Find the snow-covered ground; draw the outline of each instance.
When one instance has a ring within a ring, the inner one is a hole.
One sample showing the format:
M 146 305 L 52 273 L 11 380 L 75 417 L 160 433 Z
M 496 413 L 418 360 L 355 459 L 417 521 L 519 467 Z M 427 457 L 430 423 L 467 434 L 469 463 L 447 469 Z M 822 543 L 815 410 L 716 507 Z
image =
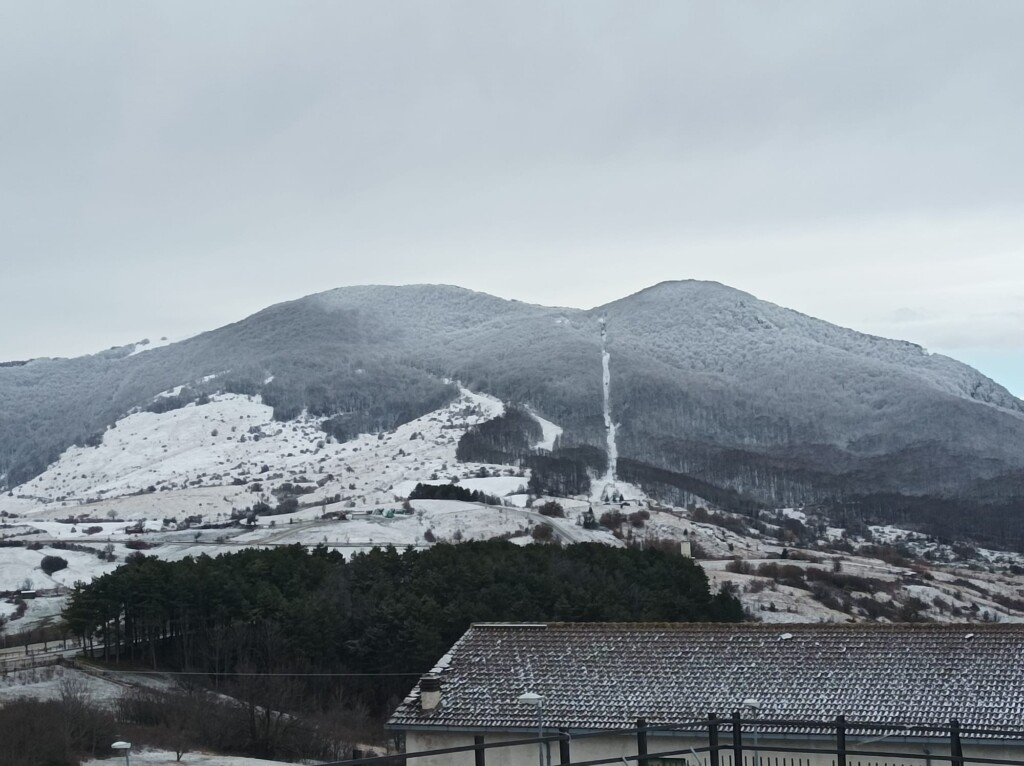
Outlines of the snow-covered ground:
M 548 520 L 526 507 L 529 474 L 512 466 L 458 463 L 455 452 L 466 429 L 504 413 L 501 401 L 463 389 L 460 396 L 448 406 L 384 433 L 361 435 L 345 443 L 336 442 L 320 429 L 320 419 L 306 418 L 284 423 L 272 420 L 272 410 L 256 397 L 218 394 L 202 405 L 193 404 L 163 413 L 139 412 L 125 417 L 107 431 L 98 447 L 71 447 L 41 475 L 0 499 L 0 537 L 32 543 L 36 550 L 24 547 L 0 548 L 0 590 L 32 589 L 52 593 L 112 570 L 130 554 L 135 540 L 150 546 L 145 553 L 172 560 L 189 555 L 214 554 L 242 547 L 293 544 L 328 544 L 348 554 L 380 545 L 403 547 L 498 537 L 527 541 L 535 524 L 550 523 L 561 541 L 596 540 L 619 545 L 608 531 L 587 531 L 576 523 L 587 501 L 562 500 L 570 512 L 570 520 Z M 417 483 L 440 485 L 449 483 L 507 501 L 507 507 L 454 501 L 416 500 L 405 510 L 402 504 Z M 58 614 L 62 598 L 30 599 L 26 616 L 10 624 L 9 631 L 25 630 Z M 231 521 L 258 502 L 275 507 L 288 489 L 299 504 L 292 512 L 261 515 L 240 526 Z M 39 567 L 44 555 L 63 557 L 69 566 L 48 577 Z M 552 443 L 561 429 L 539 417 L 546 441 Z M 15 604 L 0 602 L 0 614 L 14 614 Z
M 70 550 L 63 550 L 46 547 L 36 550 L 20 547 L 0 548 L 0 590 L 48 590 L 71 586 L 77 581 L 89 581 L 102 574 L 116 568 L 116 564 L 100 560 L 96 555 Z M 55 572 L 49 576 L 39 567 L 44 556 L 59 556 L 68 562 L 67 568 Z
M 281 762 L 245 757 L 216 755 L 198 752 L 188 752 L 178 761 L 174 752 L 154 749 L 146 749 L 137 752 L 133 749 L 130 753 L 130 759 L 133 764 L 140 764 L 146 766 L 180 766 L 184 765 L 199 766 L 280 766 Z M 119 755 L 116 761 L 101 759 L 85 761 L 81 766 L 111 766 L 121 760 Z
M 0 704 L 17 699 L 30 699 L 53 700 L 60 699 L 63 692 L 71 686 L 85 695 L 93 702 L 102 705 L 113 705 L 125 691 L 125 685 L 114 680 L 99 677 L 70 667 L 52 665 L 28 670 L 13 671 L 0 676 Z
M 529 413 L 538 423 L 541 427 L 542 431 L 542 438 L 534 445 L 534 449 L 546 450 L 549 451 L 553 450 L 556 440 L 560 437 L 563 432 L 563 428 L 550 421 L 545 419 L 531 409 L 528 409 Z
M 512 466 L 458 463 L 455 449 L 466 429 L 504 413 L 502 402 L 464 389 L 451 404 L 388 432 L 362 435 L 342 444 L 328 437 L 315 417 L 280 423 L 257 397 L 216 395 L 207 403 L 159 413 L 139 412 L 126 417 L 108 430 L 99 446 L 71 448 L 41 475 L 0 498 L 0 537 L 31 543 L 33 547 L 0 548 L 0 591 L 37 590 L 50 597 L 26 600 L 26 615 L 9 623 L 10 633 L 55 620 L 61 606 L 63 589 L 113 570 L 143 540 L 147 553 L 171 560 L 253 546 L 327 544 L 347 555 L 379 545 L 406 547 L 501 537 L 529 545 L 535 525 L 548 524 L 562 543 L 592 541 L 612 545 L 676 545 L 685 539 L 700 547 L 712 585 L 733 587 L 753 617 L 774 621 L 864 619 L 821 604 L 809 589 L 777 584 L 754 573 L 727 570 L 727 561 L 739 557 L 755 567 L 782 558 L 784 547 L 773 535 L 757 533 L 749 519 L 736 516 L 730 524 L 694 522 L 691 511 L 657 505 L 639 489 L 612 476 L 596 477 L 590 498 L 533 498 L 527 494 L 528 473 Z M 1005 574 L 1010 566 L 1024 566 L 1024 556 L 980 550 L 972 568 L 932 568 L 928 581 L 909 568 L 846 552 L 839 565 L 843 573 L 868 579 L 876 592 L 853 594 L 885 604 L 913 599 L 924 617 L 937 620 L 1020 619 L 1024 613 L 1019 579 Z M 956 552 L 925 537 L 891 526 L 871 528 L 871 542 L 905 546 L 917 555 L 956 562 Z M 452 500 L 405 500 L 416 484 L 452 484 L 500 499 L 501 506 Z M 289 495 L 299 503 L 290 513 L 260 514 L 241 525 L 232 521 L 260 502 L 272 508 Z M 809 526 L 817 522 L 802 509 L 786 508 L 766 516 L 771 531 L 791 520 Z M 615 511 L 624 518 L 616 528 L 585 529 L 584 520 Z M 543 430 L 542 450 L 551 448 L 561 428 L 533 413 Z M 819 524 L 823 548 L 842 542 L 845 531 Z M 39 564 L 48 555 L 66 559 L 67 568 L 46 576 Z M 565 508 L 565 518 L 542 517 L 536 510 L 549 499 Z M 791 566 L 835 567 L 836 554 L 818 554 L 822 563 L 786 560 Z M 13 601 L 0 601 L 0 616 L 13 616 L 17 608 Z
M 133 356 L 143 352 L 166 346 L 184 340 L 189 336 L 170 338 L 166 336 L 160 336 L 156 338 L 146 338 L 135 343 L 134 347 L 128 356 Z
M 1010 568 L 1024 565 L 1024 556 L 982 549 L 970 560 L 926 537 L 892 526 L 870 527 L 870 540 L 847 539 L 846 533 L 803 509 L 788 508 L 762 514 L 761 534 L 752 519 L 725 513 L 705 515 L 653 502 L 640 488 L 618 480 L 613 471 L 595 479 L 590 497 L 531 497 L 527 492 L 529 473 L 514 466 L 458 463 L 455 450 L 466 429 L 504 413 L 502 402 L 464 389 L 451 404 L 388 432 L 362 435 L 341 444 L 326 435 L 316 417 L 278 423 L 258 397 L 215 395 L 206 403 L 160 413 L 139 412 L 125 417 L 95 447 L 71 448 L 41 475 L 0 498 L 0 537 L 33 545 L 0 549 L 0 591 L 37 590 L 40 597 L 19 602 L 0 599 L 0 617 L 10 617 L 8 634 L 56 622 L 68 588 L 114 570 L 143 541 L 146 553 L 170 560 L 253 547 L 327 544 L 347 556 L 376 546 L 417 547 L 501 537 L 519 545 L 533 544 L 537 524 L 551 525 L 556 541 L 678 549 L 684 540 L 702 552 L 702 565 L 714 590 L 725 586 L 737 595 L 751 618 L 776 623 L 888 619 L 908 608 L 921 618 L 943 621 L 1024 621 L 1024 585 Z M 132 683 L 160 684 L 161 679 L 102 677 L 69 668 L 55 667 L 11 672 L 0 678 L 0 701 L 27 697 L 57 699 L 69 684 L 84 687 L 92 699 L 109 705 Z M 452 484 L 499 499 L 503 504 L 406 498 L 417 484 Z M 870 543 L 898 546 L 916 555 L 914 566 L 836 549 Z M 272 762 L 188 752 L 180 762 L 200 766 L 268 766 Z M 794 521 L 821 536 L 805 551 L 775 538 Z M 273 507 L 289 496 L 299 502 L 289 513 L 259 514 L 241 524 L 231 521 L 259 502 Z M 132 753 L 133 764 L 176 764 L 174 752 L 148 750 Z M 536 449 L 551 450 L 562 428 L 532 412 L 543 430 Z M 39 566 L 46 555 L 64 558 L 68 566 L 47 576 Z M 564 517 L 541 516 L 539 508 L 550 500 L 564 508 Z M 776 579 L 766 574 L 775 565 L 802 576 Z M 614 449 L 614 423 L 606 409 L 609 449 Z M 814 589 L 823 582 L 833 589 L 831 601 Z M 607 526 L 585 527 L 583 523 L 605 517 Z M 925 554 L 945 564 L 925 564 Z M 89 762 L 88 766 L 113 763 L 109 759 Z M 622 523 L 606 521 L 617 513 Z
M 364 506 L 393 501 L 395 484 L 472 476 L 487 466 L 456 466 L 455 451 L 458 439 L 467 428 L 501 414 L 503 406 L 498 400 L 462 389 L 462 396 L 445 408 L 412 421 L 388 433 L 364 434 L 341 445 L 321 430 L 321 419 L 307 418 L 282 423 L 272 420 L 272 409 L 255 397 L 227 394 L 211 397 L 211 402 L 160 413 L 141 412 L 127 416 L 106 432 L 99 447 L 72 447 L 41 475 L 17 488 L 0 502 L 0 509 L 36 520 L 88 516 L 90 526 L 117 518 L 133 520 L 196 513 L 208 518 L 248 506 L 257 500 L 272 501 L 271 492 L 287 481 L 314 490 L 301 498 L 307 505 L 343 493 Z M 525 477 L 509 482 L 511 491 L 525 484 Z M 489 473 L 499 475 L 509 467 L 496 465 Z

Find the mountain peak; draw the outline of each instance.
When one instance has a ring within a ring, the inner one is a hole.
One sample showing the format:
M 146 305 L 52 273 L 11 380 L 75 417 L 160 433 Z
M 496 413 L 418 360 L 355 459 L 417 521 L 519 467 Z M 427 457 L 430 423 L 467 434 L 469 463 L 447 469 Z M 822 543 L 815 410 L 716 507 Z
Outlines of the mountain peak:
M 602 309 L 615 306 L 651 306 L 659 303 L 670 304 L 686 303 L 690 305 L 707 305 L 725 303 L 738 303 L 743 301 L 760 302 L 755 296 L 716 281 L 687 279 L 681 280 L 664 281 L 597 308 Z
M 234 324 L 136 356 L 92 357 L 0 368 L 0 478 L 9 488 L 34 477 L 73 443 L 90 443 L 130 410 L 160 411 L 206 401 L 220 393 L 260 397 L 278 423 L 320 417 L 325 431 L 340 441 L 365 433 L 383 433 L 448 404 L 457 392 L 452 380 L 559 423 L 573 478 L 604 470 L 606 430 L 602 416 L 602 343 L 595 317 L 606 316 L 610 409 L 619 437 L 620 468 L 636 480 L 692 493 L 693 480 L 723 492 L 742 492 L 759 502 L 795 505 L 837 496 L 877 493 L 1019 497 L 1019 472 L 1024 466 L 1024 404 L 971 368 L 907 343 L 868 336 L 778 306 L 716 281 L 666 281 L 591 311 L 534 306 L 450 285 L 373 285 L 338 288 L 277 305 Z

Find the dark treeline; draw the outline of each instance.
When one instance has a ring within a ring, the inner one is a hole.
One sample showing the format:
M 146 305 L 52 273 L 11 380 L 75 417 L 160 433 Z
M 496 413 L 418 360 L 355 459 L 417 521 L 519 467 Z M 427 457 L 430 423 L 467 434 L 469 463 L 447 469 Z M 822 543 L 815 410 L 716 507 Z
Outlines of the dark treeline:
M 666 499 L 678 505 L 684 505 L 698 499 L 710 502 L 722 509 L 738 513 L 753 514 L 760 508 L 762 504 L 733 490 L 719 487 L 695 477 L 654 467 L 650 465 L 626 458 L 620 458 L 617 463 L 617 475 L 625 481 L 636 484 L 652 495 Z
M 607 465 L 607 457 L 603 449 L 587 445 L 569 447 L 560 447 L 550 454 L 537 454 L 527 459 L 526 466 L 531 469 L 529 489 L 533 494 L 540 495 L 548 494 L 563 497 L 590 493 L 590 474 L 603 475 Z
M 914 497 L 895 493 L 878 493 L 869 495 L 853 495 L 839 499 L 831 499 L 820 504 L 821 512 L 835 522 L 847 527 L 880 524 L 892 524 L 933 535 L 941 542 L 948 544 L 966 540 L 982 546 L 1003 550 L 1024 551 L 1024 503 L 1019 501 L 1000 504 L 984 505 L 968 498 L 943 498 L 931 496 Z
M 457 447 L 456 457 L 459 461 L 519 465 L 533 452 L 532 446 L 543 437 L 541 425 L 522 407 L 515 405 L 509 405 L 501 416 L 472 427 L 462 436 Z
M 437 485 L 418 483 L 408 497 L 409 500 L 420 499 L 454 500 L 466 502 L 473 502 L 499 506 L 503 504 L 501 498 L 476 490 L 470 490 L 455 484 L 450 483 Z
M 515 465 L 532 470 L 529 489 L 533 494 L 567 496 L 589 493 L 590 487 L 590 473 L 604 473 L 607 457 L 602 449 L 588 445 L 568 446 L 557 444 L 553 452 L 539 451 L 532 447 L 542 438 L 542 429 L 536 419 L 520 406 L 511 404 L 503 415 L 469 429 L 460 439 L 456 454 L 459 461 Z
M 219 683 L 230 683 L 230 674 L 240 672 L 410 674 L 345 680 L 343 692 L 379 716 L 413 685 L 417 675 L 428 670 L 473 621 L 733 621 L 743 619 L 739 602 L 727 593 L 711 594 L 703 571 L 689 559 L 654 550 L 617 549 L 595 544 L 523 547 L 500 541 L 439 545 L 424 551 L 377 549 L 345 561 L 339 553 L 319 547 L 310 552 L 299 546 L 256 550 L 170 562 L 137 555 L 114 572 L 74 588 L 64 615 L 72 631 L 85 639 L 102 639 L 107 659 L 206 673 Z M 307 704 L 332 704 L 339 694 L 338 679 L 309 678 L 301 695 Z

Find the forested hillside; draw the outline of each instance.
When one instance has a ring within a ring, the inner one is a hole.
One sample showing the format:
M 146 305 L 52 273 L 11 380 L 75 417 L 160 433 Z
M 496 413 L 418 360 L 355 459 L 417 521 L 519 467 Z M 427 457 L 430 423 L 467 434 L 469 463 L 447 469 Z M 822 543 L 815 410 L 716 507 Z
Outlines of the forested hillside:
M 322 429 L 343 442 L 358 433 L 384 432 L 453 400 L 457 383 L 535 412 L 563 429 L 553 451 L 538 455 L 534 421 L 521 410 L 490 431 L 478 430 L 466 438 L 460 454 L 533 468 L 542 489 L 558 493 L 584 492 L 605 451 L 600 320 L 607 328 L 611 407 L 623 469 L 653 495 L 676 501 L 701 488 L 703 497 L 731 499 L 733 508 L 870 502 L 885 520 L 905 514 L 906 499 L 943 498 L 969 512 L 989 507 L 990 534 L 1024 507 L 1024 403 L 971 368 L 908 343 L 864 335 L 773 305 L 716 283 L 676 282 L 662 284 L 591 311 L 534 306 L 447 286 L 341 288 L 269 308 L 239 322 L 175 344 L 133 355 L 131 346 L 76 360 L 40 360 L 0 368 L 0 488 L 10 489 L 37 475 L 72 443 L 92 443 L 129 410 L 177 407 L 221 391 L 262 397 L 280 421 L 306 414 L 323 418 Z

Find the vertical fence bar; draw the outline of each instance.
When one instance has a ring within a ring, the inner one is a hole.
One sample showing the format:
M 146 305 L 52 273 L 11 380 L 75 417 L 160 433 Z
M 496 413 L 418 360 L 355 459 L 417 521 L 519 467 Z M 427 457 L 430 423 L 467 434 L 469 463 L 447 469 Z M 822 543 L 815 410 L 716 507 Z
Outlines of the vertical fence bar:
M 960 726 L 957 718 L 953 718 L 950 722 L 950 740 L 952 761 L 951 762 L 952 766 L 962 766 L 964 762 L 960 734 Z
M 733 736 L 734 766 L 744 766 L 744 760 L 741 726 L 741 717 L 739 711 L 734 711 L 732 718 Z
M 844 715 L 837 715 L 835 725 L 836 738 L 837 758 L 836 766 L 847 766 L 846 743 L 846 724 Z
M 571 763 L 570 744 L 570 740 L 568 732 L 565 728 L 558 729 L 560 737 L 559 746 L 559 756 L 561 766 L 566 766 Z
M 474 744 L 476 749 L 474 751 L 475 766 L 485 766 L 485 755 L 486 751 L 481 747 L 484 745 L 484 738 L 481 734 L 474 736 Z
M 719 749 L 719 732 L 717 715 L 714 713 L 709 713 L 708 718 L 708 737 L 710 761 L 710 766 L 720 766 Z
M 646 722 L 644 718 L 638 718 L 636 723 L 637 729 L 637 762 L 638 766 L 647 766 L 648 761 L 646 757 L 648 753 Z

